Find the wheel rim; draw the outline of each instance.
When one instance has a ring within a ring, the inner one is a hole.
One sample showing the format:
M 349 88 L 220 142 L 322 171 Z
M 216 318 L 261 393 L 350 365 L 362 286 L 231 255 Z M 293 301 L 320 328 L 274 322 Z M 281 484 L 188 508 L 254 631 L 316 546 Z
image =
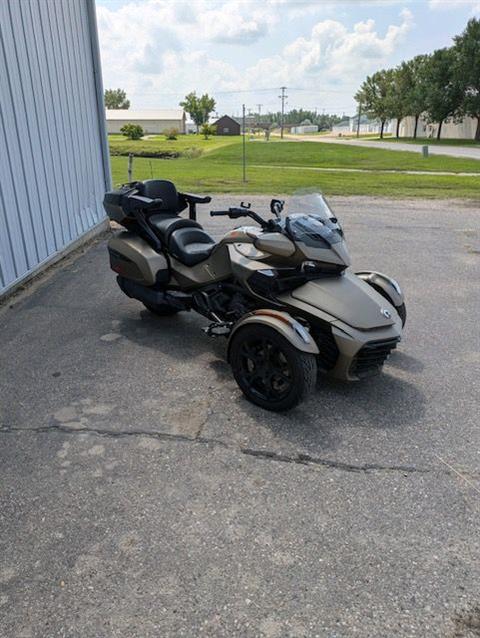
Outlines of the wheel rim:
M 239 351 L 239 374 L 242 384 L 252 393 L 263 400 L 271 402 L 280 400 L 290 393 L 293 382 L 293 374 L 291 365 L 281 348 L 267 338 L 259 338 L 246 341 L 241 344 Z

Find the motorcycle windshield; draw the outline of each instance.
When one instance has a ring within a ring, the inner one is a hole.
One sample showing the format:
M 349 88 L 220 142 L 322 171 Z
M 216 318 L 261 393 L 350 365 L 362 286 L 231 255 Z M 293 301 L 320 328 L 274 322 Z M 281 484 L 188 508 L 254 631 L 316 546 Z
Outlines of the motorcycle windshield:
M 313 193 L 299 193 L 294 195 L 288 203 L 288 214 L 286 222 L 287 229 L 295 240 L 301 241 L 307 245 L 312 246 L 322 244 L 332 245 L 343 241 L 343 232 L 340 225 L 335 217 L 323 195 L 318 192 Z

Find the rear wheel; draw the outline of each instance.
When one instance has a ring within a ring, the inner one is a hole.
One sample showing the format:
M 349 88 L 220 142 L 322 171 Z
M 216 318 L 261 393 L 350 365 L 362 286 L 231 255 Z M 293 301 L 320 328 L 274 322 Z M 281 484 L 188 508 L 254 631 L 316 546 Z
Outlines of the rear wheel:
M 235 379 L 247 399 L 263 408 L 273 411 L 284 411 L 295 407 L 314 389 L 317 376 L 317 367 L 315 355 L 300 351 L 274 329 L 267 326 L 250 324 L 242 328 L 233 336 L 230 346 L 230 361 Z
M 167 304 L 148 304 L 144 303 L 143 305 L 153 314 L 160 316 L 170 316 L 174 315 L 179 312 L 179 309 Z

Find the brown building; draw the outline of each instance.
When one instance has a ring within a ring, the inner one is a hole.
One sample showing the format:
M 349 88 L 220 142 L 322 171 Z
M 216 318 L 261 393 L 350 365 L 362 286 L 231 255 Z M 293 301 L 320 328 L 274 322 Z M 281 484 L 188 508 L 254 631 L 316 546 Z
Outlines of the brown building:
M 216 128 L 216 135 L 240 135 L 241 131 L 241 126 L 238 122 L 228 115 L 224 115 L 215 122 L 213 123 Z

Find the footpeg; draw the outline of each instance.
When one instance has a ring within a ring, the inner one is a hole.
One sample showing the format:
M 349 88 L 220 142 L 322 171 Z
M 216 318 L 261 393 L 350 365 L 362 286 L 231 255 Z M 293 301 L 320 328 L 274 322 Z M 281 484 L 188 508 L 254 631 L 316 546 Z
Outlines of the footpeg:
M 209 336 L 212 337 L 227 336 L 230 334 L 232 327 L 232 322 L 214 322 L 209 325 L 201 329 Z

